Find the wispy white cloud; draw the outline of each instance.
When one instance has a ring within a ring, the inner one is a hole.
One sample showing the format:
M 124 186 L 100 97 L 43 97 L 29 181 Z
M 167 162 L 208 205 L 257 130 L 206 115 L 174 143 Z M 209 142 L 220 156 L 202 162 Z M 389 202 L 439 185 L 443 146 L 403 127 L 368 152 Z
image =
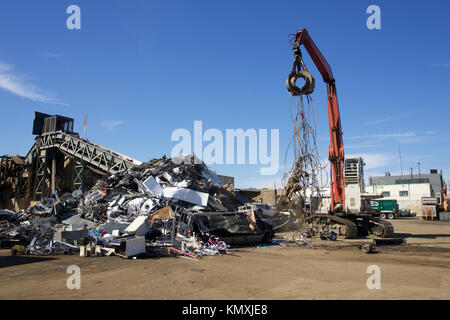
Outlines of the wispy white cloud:
M 427 159 L 430 159 L 434 157 L 430 154 L 424 154 L 426 155 L 421 154 L 423 155 L 408 155 L 408 160 L 415 161 Z
M 60 53 L 54 53 L 46 52 L 42 52 L 41 55 L 42 56 L 46 58 L 58 58 L 66 56 L 66 54 Z
M 30 82 L 30 80 L 23 76 L 14 73 L 14 66 L 13 66 L 2 61 L 0 61 L 0 88 L 21 97 L 34 101 L 45 103 L 63 105 L 67 105 L 60 100 L 54 97 L 52 94 L 45 92 L 40 88 Z
M 437 134 L 437 132 L 435 131 L 426 131 L 422 134 L 417 134 L 419 135 L 401 137 L 396 140 L 397 142 L 402 143 L 416 143 L 425 142 L 431 138 L 426 137 L 428 136 Z
M 357 136 L 347 137 L 347 139 L 372 139 L 370 138 L 377 139 L 384 139 L 397 138 L 410 137 L 414 137 L 416 133 L 410 132 L 407 133 L 399 133 L 379 134 L 373 134 Z
M 383 153 L 364 153 L 360 154 L 346 155 L 346 157 L 357 157 L 361 156 L 364 160 L 365 165 L 364 169 L 370 170 L 373 169 L 385 167 L 390 166 L 394 163 L 395 157 L 394 155 Z
M 373 143 L 373 140 L 370 140 L 359 143 L 349 144 L 344 145 L 346 150 L 350 149 L 371 148 L 376 148 L 383 147 L 383 145 L 381 144 L 377 144 Z
M 450 68 L 450 62 L 438 62 L 436 63 L 431 63 L 427 64 L 431 67 L 440 68 Z
M 419 143 L 427 141 L 425 140 L 427 139 L 423 136 L 412 136 L 414 137 L 409 137 L 401 138 L 397 139 L 396 142 L 401 143 L 407 144 L 410 143 Z
M 120 125 L 124 123 L 124 121 L 120 120 L 105 120 L 101 122 L 101 126 L 106 129 L 109 130 L 113 130 Z
M 403 116 L 398 115 L 397 116 L 393 116 L 380 119 L 372 120 L 365 123 L 365 125 L 371 126 L 369 125 L 375 125 L 390 122 L 398 119 L 402 117 Z

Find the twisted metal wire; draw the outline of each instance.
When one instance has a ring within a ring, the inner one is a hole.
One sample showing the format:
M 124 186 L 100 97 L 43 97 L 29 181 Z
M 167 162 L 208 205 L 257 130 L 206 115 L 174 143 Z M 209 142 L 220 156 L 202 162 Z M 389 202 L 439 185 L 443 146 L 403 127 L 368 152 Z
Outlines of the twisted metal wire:
M 291 169 L 285 173 L 282 182 L 285 187 L 286 193 L 289 203 L 289 211 L 295 214 L 299 222 L 299 229 L 294 235 L 294 239 L 298 238 L 305 229 L 305 218 L 309 217 L 315 214 L 317 208 L 313 204 L 311 200 L 313 193 L 317 199 L 320 204 L 322 195 L 319 188 L 324 185 L 322 180 L 324 172 L 328 184 L 328 176 L 326 170 L 326 164 L 322 162 L 317 145 L 317 124 L 318 114 L 312 99 L 309 95 L 292 97 L 290 108 L 292 120 L 293 134 L 285 156 L 285 163 L 290 148 L 292 147 L 294 155 L 294 161 Z M 309 189 L 311 197 L 308 200 L 307 191 Z

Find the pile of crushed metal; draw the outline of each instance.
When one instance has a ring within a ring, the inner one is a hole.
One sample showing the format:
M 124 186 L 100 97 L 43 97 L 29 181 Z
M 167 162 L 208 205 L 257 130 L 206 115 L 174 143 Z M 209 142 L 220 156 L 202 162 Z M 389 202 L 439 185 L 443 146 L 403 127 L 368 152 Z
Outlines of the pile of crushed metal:
M 41 255 L 78 253 L 82 256 L 97 255 L 117 255 L 122 257 L 179 255 L 195 259 L 201 256 L 228 253 L 230 246 L 251 244 L 270 241 L 274 234 L 271 222 L 254 210 L 238 210 L 247 200 L 235 190 L 232 185 L 222 185 L 218 176 L 192 154 L 172 159 L 167 158 L 155 159 L 125 171 L 111 175 L 100 181 L 86 193 L 79 190 L 58 197 L 42 199 L 38 204 L 17 212 L 6 210 L 0 210 L 0 247 L 12 249 L 12 254 L 28 254 Z M 291 218 L 287 216 L 281 217 L 272 216 L 273 221 L 286 224 Z

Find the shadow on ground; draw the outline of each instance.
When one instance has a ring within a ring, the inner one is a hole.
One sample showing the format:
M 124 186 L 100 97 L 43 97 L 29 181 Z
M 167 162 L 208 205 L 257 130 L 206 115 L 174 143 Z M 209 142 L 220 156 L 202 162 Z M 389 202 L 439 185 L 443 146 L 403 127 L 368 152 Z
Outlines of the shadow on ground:
M 450 234 L 420 234 L 402 233 L 396 233 L 391 237 L 396 238 L 414 238 L 431 239 L 442 238 L 442 237 L 446 238 L 450 238 Z
M 0 257 L 0 268 L 4 268 L 14 266 L 27 264 L 46 261 L 53 260 L 56 258 L 46 257 L 24 256 L 2 256 L 4 257 Z

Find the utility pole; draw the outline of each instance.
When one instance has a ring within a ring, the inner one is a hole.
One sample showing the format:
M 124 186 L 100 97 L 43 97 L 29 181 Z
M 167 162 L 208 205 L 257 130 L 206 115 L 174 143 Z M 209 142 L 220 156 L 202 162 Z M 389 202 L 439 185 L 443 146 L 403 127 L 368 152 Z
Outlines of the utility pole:
M 421 177 L 420 166 L 420 162 L 418 162 L 418 168 L 419 180 Z
M 400 147 L 400 143 L 398 144 L 399 150 L 399 154 L 400 166 L 401 176 L 403 175 L 402 168 L 402 163 L 401 154 Z
M 276 181 L 274 181 L 274 207 L 277 203 L 277 194 Z

